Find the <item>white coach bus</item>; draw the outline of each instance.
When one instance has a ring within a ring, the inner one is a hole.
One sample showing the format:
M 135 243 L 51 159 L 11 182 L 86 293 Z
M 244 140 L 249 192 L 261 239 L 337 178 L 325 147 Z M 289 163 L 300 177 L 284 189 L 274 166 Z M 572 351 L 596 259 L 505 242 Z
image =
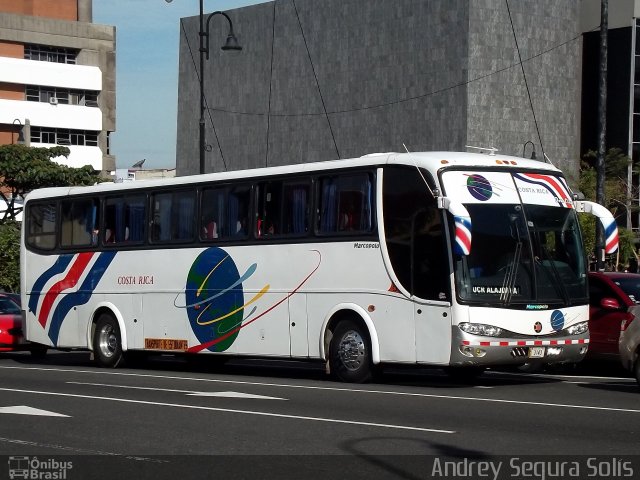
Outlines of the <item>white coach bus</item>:
M 575 212 L 591 212 L 602 220 L 607 233 L 607 252 L 617 249 L 617 229 L 611 213 L 597 204 L 575 200 L 561 172 L 551 164 L 515 157 L 468 153 L 435 152 L 375 154 L 353 159 L 120 184 L 41 189 L 27 195 L 22 235 L 21 286 L 27 340 L 55 348 L 90 349 L 99 365 L 115 368 L 130 352 L 205 353 L 323 360 L 338 380 L 366 382 L 380 364 L 420 364 L 448 367 L 452 373 L 476 374 L 488 366 L 581 361 L 588 348 L 588 297 L 585 253 Z

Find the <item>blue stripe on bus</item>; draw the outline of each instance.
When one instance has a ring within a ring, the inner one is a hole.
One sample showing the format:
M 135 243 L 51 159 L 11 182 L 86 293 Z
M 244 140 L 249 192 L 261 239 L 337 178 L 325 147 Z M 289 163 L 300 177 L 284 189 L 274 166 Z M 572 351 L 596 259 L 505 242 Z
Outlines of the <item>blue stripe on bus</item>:
M 79 289 L 77 293 L 70 293 L 65 295 L 54 311 L 49 329 L 48 336 L 52 341 L 54 346 L 57 345 L 58 338 L 61 325 L 67 315 L 72 308 L 77 306 L 86 304 L 90 299 L 94 290 L 108 267 L 117 253 L 118 252 L 113 251 L 109 252 L 102 252 L 90 270 Z
M 34 314 L 36 314 L 37 307 L 42 290 L 45 284 L 54 276 L 64 272 L 74 256 L 74 255 L 60 255 L 57 261 L 37 279 L 32 288 L 28 305 L 28 309 Z

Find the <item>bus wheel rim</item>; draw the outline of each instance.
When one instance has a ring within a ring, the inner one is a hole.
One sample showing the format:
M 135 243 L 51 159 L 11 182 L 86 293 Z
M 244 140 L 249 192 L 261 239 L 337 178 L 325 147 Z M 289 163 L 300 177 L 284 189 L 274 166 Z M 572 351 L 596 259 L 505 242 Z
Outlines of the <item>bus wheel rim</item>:
M 114 330 L 111 326 L 106 326 L 101 329 L 99 340 L 99 346 L 101 354 L 105 357 L 111 357 L 116 351 L 118 342 Z
M 344 366 L 349 370 L 354 371 L 359 369 L 364 363 L 366 355 L 366 349 L 364 340 L 358 332 L 352 330 L 345 333 L 345 334 L 342 338 L 338 347 L 338 354 Z

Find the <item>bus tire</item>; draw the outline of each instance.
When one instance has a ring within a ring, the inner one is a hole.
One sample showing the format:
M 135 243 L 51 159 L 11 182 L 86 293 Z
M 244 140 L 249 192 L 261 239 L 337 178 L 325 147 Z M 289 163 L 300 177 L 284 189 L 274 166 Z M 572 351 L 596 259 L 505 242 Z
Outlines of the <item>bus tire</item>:
M 48 349 L 49 348 L 45 345 L 37 344 L 32 344 L 29 350 L 33 359 L 40 360 L 44 359 L 46 356 Z
M 638 356 L 635 363 L 634 370 L 635 377 L 637 382 L 638 386 L 640 386 L 640 356 Z
M 117 321 L 110 313 L 101 313 L 97 320 L 93 340 L 93 345 L 94 359 L 99 366 L 109 368 L 114 368 L 120 365 L 124 359 L 119 326 Z
M 333 333 L 329 348 L 329 362 L 331 375 L 336 379 L 344 382 L 357 383 L 363 383 L 372 379 L 373 369 L 371 354 L 371 344 L 368 331 L 357 323 L 351 320 L 340 321 Z

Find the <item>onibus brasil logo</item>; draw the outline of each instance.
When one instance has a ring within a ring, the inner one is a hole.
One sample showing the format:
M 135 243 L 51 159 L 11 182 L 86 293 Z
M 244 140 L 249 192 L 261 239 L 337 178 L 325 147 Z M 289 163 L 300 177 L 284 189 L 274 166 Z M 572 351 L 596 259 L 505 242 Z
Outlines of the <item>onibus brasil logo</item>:
M 66 473 L 73 468 L 71 461 L 62 461 L 50 458 L 44 459 L 39 459 L 38 457 L 18 456 L 10 456 L 8 460 L 9 478 L 12 480 L 17 479 L 40 480 L 65 480 L 69 478 Z

